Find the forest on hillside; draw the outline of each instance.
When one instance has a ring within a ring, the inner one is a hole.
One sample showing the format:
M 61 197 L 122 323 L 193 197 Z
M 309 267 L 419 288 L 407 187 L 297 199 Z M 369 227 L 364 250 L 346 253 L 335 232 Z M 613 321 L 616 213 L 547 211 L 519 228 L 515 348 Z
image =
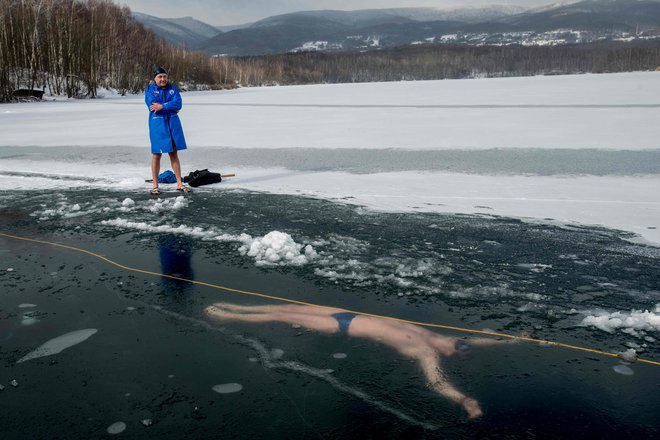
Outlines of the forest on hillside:
M 117 6 L 111 0 L 0 0 L 0 101 L 13 101 L 21 89 L 43 90 L 52 95 L 72 97 L 96 97 L 99 89 L 115 89 L 122 93 L 139 93 L 151 79 L 152 66 L 166 66 L 174 79 L 185 89 L 200 89 L 248 86 L 352 82 L 362 82 L 535 75 L 544 74 L 594 73 L 651 70 L 660 65 L 660 47 L 656 45 L 634 45 L 623 43 L 609 43 L 544 47 L 502 46 L 459 46 L 431 44 L 357 53 L 335 53 L 309 52 L 247 57 L 210 57 L 204 53 L 171 46 L 132 18 L 130 8 Z
M 113 88 L 123 92 L 137 92 L 144 88 L 149 79 L 152 65 L 167 65 L 180 76 L 190 81 L 213 82 L 214 78 L 210 62 L 206 54 L 178 49 L 167 44 L 132 18 L 130 8 L 119 7 L 109 0 L 0 0 L 0 100 L 11 100 L 15 90 L 23 88 L 46 90 L 55 95 L 65 95 L 69 97 L 95 97 L 98 88 Z

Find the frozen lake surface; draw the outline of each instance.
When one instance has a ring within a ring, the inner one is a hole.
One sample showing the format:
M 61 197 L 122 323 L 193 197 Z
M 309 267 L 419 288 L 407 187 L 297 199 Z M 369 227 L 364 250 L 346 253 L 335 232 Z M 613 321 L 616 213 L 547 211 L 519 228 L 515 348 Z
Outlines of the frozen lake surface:
M 182 154 L 184 172 L 202 168 L 239 174 L 223 187 L 341 200 L 383 211 L 462 213 L 477 213 L 585 225 L 599 225 L 631 232 L 644 241 L 660 244 L 660 179 L 657 140 L 660 136 L 657 72 L 619 74 L 258 88 L 221 92 L 184 93 L 184 108 L 180 114 L 191 149 Z M 144 179 L 149 177 L 146 112 L 142 96 L 83 101 L 4 105 L 0 110 L 0 173 L 11 188 L 32 189 L 86 185 L 121 190 L 146 189 Z
M 6 184 L 0 195 L 0 232 L 79 247 L 145 273 L 130 272 L 89 254 L 0 236 L 0 401 L 0 421 L 8 437 L 92 438 L 120 432 L 131 438 L 206 438 L 217 436 L 292 438 L 314 437 L 365 438 L 379 431 L 412 438 L 544 438 L 633 436 L 646 439 L 657 435 L 657 366 L 533 343 L 476 347 L 470 354 L 442 359 L 447 376 L 456 387 L 480 403 L 485 415 L 469 422 L 460 408 L 429 389 L 417 365 L 379 341 L 308 330 L 304 323 L 212 321 L 203 312 L 211 303 L 222 302 L 252 307 L 278 302 L 156 276 L 160 273 L 300 301 L 416 321 L 520 335 L 659 361 L 660 301 L 660 151 L 657 146 L 660 105 L 656 72 L 613 75 L 292 87 L 185 94 L 182 118 L 191 148 L 181 154 L 184 171 L 206 168 L 238 175 L 180 198 L 169 185 L 161 198 L 149 197 L 146 110 L 140 97 L 0 106 L 0 173 Z M 458 331 L 433 330 L 450 338 L 471 336 Z

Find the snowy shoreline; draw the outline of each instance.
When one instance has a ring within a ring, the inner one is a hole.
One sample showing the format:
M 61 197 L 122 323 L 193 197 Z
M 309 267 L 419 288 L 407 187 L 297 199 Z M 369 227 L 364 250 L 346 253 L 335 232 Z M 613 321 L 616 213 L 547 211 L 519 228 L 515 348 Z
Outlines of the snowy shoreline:
M 239 175 L 208 190 L 228 188 L 316 197 L 364 206 L 381 211 L 430 212 L 492 215 L 566 224 L 595 225 L 632 232 L 648 243 L 660 244 L 660 174 L 635 164 L 626 167 L 626 152 L 656 154 L 660 135 L 660 85 L 657 72 L 569 76 L 300 86 L 242 89 L 231 91 L 185 93 L 181 116 L 191 150 L 181 154 L 184 170 L 206 168 Z M 129 191 L 145 191 L 148 165 L 146 110 L 141 96 L 104 100 L 0 105 L 0 171 L 9 189 L 36 189 L 90 187 Z M 459 152 L 495 151 L 494 160 L 508 161 L 517 150 L 588 150 L 613 152 L 611 163 L 623 162 L 618 172 L 585 170 L 561 173 L 563 155 L 530 158 L 529 169 L 523 162 L 509 170 L 490 172 L 487 164 L 474 171 L 418 168 L 369 170 L 369 153 L 352 158 L 363 172 L 346 172 L 346 163 L 335 161 L 307 170 L 299 163 L 290 167 L 237 157 L 240 149 L 304 148 L 342 156 L 342 149 L 372 150 L 375 156 L 390 148 L 402 154 L 389 160 L 398 162 L 409 152 L 454 150 Z M 83 147 L 85 153 L 41 155 L 32 147 L 52 147 L 55 154 L 72 146 Z M 218 150 L 217 162 L 194 152 L 199 147 Z M 535 173 L 539 159 L 550 161 L 548 176 Z

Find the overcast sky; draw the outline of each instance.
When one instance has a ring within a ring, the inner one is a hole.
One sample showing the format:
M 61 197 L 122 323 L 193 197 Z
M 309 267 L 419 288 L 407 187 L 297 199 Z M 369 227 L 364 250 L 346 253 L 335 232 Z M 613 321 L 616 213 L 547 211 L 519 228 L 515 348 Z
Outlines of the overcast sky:
M 406 7 L 436 7 L 441 8 L 478 6 L 500 4 L 509 4 L 530 7 L 559 2 L 559 0 L 115 0 L 116 3 L 129 6 L 132 10 L 163 18 L 175 18 L 189 16 L 213 25 L 231 25 L 252 22 L 270 16 L 296 11 L 325 9 L 348 10 Z

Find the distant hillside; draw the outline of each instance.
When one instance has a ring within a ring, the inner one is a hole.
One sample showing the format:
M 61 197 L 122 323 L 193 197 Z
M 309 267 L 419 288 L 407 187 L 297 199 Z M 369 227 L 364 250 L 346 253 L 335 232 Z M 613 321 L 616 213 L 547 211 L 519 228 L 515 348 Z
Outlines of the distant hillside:
M 197 48 L 205 42 L 210 39 L 221 33 L 218 29 L 208 24 L 190 17 L 174 18 L 160 18 L 137 12 L 131 13 L 135 19 L 167 41 L 180 47 Z

